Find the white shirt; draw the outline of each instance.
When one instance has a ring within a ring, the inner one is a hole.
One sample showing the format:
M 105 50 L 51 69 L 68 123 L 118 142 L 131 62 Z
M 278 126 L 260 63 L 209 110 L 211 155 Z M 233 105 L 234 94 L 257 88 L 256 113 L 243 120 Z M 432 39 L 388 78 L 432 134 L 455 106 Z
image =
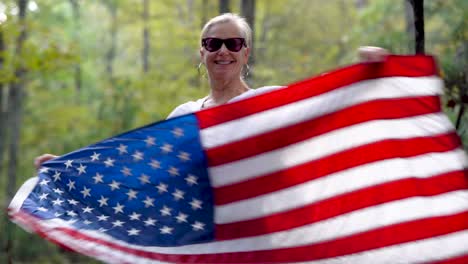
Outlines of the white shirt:
M 207 97 L 199 99 L 195 101 L 190 101 L 180 105 L 175 108 L 169 115 L 167 119 L 186 114 L 192 113 L 198 111 L 202 109 L 203 103 Z M 282 88 L 284 86 L 266 86 L 255 89 L 250 89 L 244 93 L 235 97 L 228 101 L 228 103 L 244 99 L 264 93 Z

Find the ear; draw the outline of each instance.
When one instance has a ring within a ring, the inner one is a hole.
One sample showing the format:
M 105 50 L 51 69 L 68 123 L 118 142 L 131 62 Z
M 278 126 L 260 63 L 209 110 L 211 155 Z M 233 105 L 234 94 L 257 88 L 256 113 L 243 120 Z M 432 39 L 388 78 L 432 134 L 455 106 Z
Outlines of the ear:
M 250 53 L 250 49 L 251 48 L 247 47 L 243 50 L 245 50 L 244 55 L 244 57 L 247 64 L 249 57 Z
M 204 50 L 202 46 L 200 49 L 200 51 L 199 49 L 201 59 L 203 60 L 205 50 L 204 52 Z

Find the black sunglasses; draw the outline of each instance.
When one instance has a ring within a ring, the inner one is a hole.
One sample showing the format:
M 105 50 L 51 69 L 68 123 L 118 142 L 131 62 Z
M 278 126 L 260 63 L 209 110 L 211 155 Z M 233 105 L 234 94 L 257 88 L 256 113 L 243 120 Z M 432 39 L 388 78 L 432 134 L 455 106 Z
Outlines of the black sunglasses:
M 240 51 L 244 45 L 246 48 L 247 46 L 244 38 L 230 38 L 226 39 L 214 38 L 205 38 L 203 39 L 202 40 L 202 46 L 207 50 L 210 52 L 214 52 L 220 49 L 224 43 L 226 47 L 229 51 L 236 52 Z

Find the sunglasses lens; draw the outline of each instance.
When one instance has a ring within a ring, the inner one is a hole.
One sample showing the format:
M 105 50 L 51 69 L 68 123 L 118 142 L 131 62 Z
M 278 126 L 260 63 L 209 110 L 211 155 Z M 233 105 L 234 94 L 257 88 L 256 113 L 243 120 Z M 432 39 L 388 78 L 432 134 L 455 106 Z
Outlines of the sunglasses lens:
M 229 39 L 226 39 L 224 42 L 228 50 L 235 52 L 237 52 L 241 50 L 244 43 L 244 39 L 240 38 L 233 38 Z
M 223 40 L 215 38 L 206 38 L 204 44 L 205 42 L 204 46 L 207 50 L 211 52 L 216 51 L 220 49 L 223 43 Z

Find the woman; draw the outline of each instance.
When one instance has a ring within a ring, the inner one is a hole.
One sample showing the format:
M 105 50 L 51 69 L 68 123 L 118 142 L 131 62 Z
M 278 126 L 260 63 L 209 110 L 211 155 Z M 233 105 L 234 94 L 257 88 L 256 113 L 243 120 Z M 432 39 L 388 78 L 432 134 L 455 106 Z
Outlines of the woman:
M 248 60 L 250 52 L 252 39 L 251 29 L 245 19 L 235 14 L 227 13 L 213 18 L 204 25 L 201 34 L 201 46 L 200 50 L 201 62 L 207 69 L 210 88 L 210 94 L 203 98 L 185 103 L 177 107 L 169 114 L 168 118 L 190 113 L 206 108 L 215 106 L 249 97 L 280 88 L 282 86 L 266 86 L 255 89 L 251 89 L 243 79 L 242 75 L 243 69 L 247 67 Z M 361 47 L 359 50 L 360 61 L 382 61 L 388 53 L 385 49 L 374 47 Z M 51 154 L 43 154 L 35 159 L 34 163 L 37 169 L 43 162 L 58 157 Z

